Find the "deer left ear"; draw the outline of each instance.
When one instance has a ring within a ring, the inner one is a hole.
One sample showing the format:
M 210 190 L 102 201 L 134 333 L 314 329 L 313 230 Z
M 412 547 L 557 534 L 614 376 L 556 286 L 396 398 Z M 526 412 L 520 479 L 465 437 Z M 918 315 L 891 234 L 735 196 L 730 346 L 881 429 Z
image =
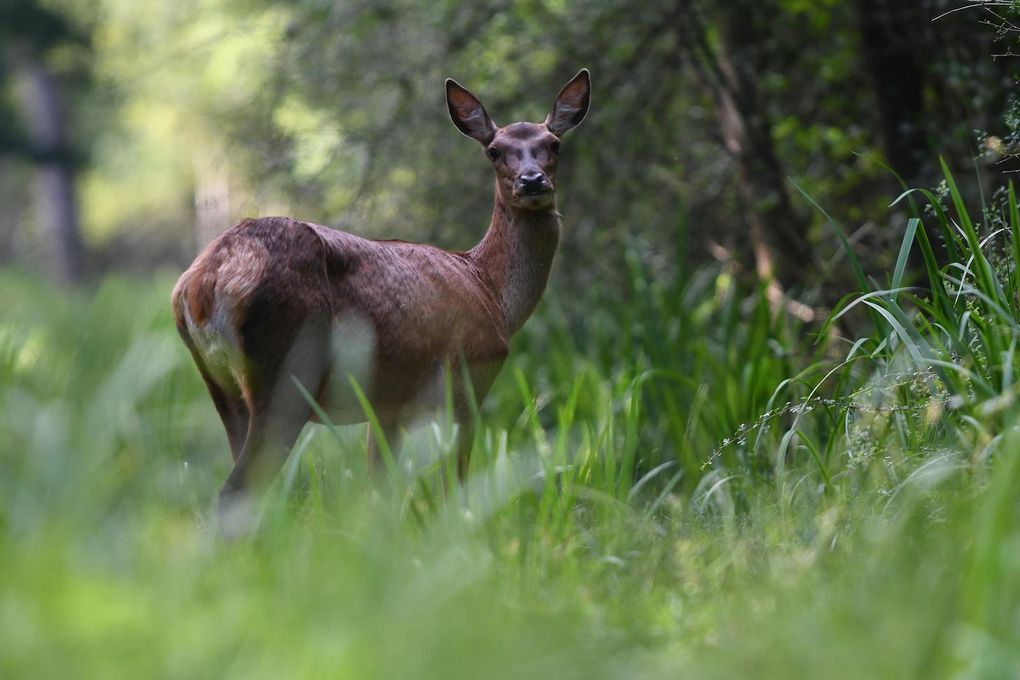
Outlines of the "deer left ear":
M 589 110 L 591 85 L 589 71 L 585 68 L 578 72 L 560 91 L 554 103 L 552 111 L 545 120 L 545 125 L 550 132 L 559 137 L 582 122 Z

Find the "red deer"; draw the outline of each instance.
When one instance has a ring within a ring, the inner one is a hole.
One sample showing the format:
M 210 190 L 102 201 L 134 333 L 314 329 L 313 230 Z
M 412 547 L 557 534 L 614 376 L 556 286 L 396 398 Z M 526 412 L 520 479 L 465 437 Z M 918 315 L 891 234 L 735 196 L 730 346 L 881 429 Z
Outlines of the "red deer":
M 350 380 L 361 386 L 387 437 L 395 437 L 410 420 L 442 408 L 447 369 L 452 372 L 454 415 L 459 423 L 457 473 L 466 474 L 472 439 L 468 385 L 480 404 L 508 354 L 509 337 L 524 324 L 542 296 L 559 239 L 560 221 L 554 202 L 561 136 L 583 120 L 589 107 L 590 77 L 583 69 L 562 88 L 543 123 L 519 122 L 499 128 L 476 97 L 450 78 L 446 83 L 446 99 L 453 122 L 462 133 L 481 143 L 495 170 L 495 203 L 489 227 L 479 244 L 467 252 L 448 251 L 429 245 L 392 240 L 371 240 L 323 226 L 282 217 L 247 219 L 233 226 L 210 243 L 178 281 L 171 297 L 177 328 L 207 386 L 227 433 L 234 465 L 220 493 L 220 506 L 251 488 L 266 484 L 278 472 L 303 426 L 315 412 L 294 382 L 298 381 L 335 423 L 352 424 L 367 420 Z

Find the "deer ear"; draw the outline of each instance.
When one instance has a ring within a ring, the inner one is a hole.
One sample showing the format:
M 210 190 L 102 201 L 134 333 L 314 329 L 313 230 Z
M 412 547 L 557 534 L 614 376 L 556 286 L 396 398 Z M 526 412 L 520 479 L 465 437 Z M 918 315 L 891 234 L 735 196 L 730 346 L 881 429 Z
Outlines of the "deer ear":
M 446 79 L 446 86 L 447 103 L 452 121 L 463 134 L 474 139 L 487 146 L 495 136 L 496 126 L 485 110 L 482 104 L 472 93 L 452 79 Z
M 545 120 L 545 125 L 550 132 L 559 137 L 582 122 L 586 115 L 590 104 L 590 75 L 588 69 L 581 69 L 560 91 L 554 103 L 552 111 Z

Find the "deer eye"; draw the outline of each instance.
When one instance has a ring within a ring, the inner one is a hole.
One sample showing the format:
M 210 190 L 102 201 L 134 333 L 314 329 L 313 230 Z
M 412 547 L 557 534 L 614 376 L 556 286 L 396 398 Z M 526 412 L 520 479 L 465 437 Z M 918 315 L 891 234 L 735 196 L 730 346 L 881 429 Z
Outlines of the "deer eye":
M 493 161 L 498 160 L 501 156 L 500 150 L 493 147 L 487 147 L 486 152 L 487 156 Z
M 554 153 L 558 153 L 560 149 L 560 142 L 558 141 L 554 141 L 550 146 L 551 151 Z

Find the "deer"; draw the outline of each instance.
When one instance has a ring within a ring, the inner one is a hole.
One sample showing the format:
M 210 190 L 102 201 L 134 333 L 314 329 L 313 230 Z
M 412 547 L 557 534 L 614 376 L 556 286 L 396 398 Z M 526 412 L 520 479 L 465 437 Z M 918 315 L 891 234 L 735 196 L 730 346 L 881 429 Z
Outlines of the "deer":
M 225 429 L 234 464 L 217 496 L 220 509 L 267 486 L 280 470 L 306 422 L 320 420 L 309 395 L 335 425 L 359 424 L 369 420 L 358 393 L 367 398 L 385 440 L 396 441 L 406 425 L 443 407 L 452 386 L 453 417 L 457 423 L 456 470 L 461 481 L 467 476 L 474 435 L 470 407 L 483 401 L 508 355 L 510 337 L 524 325 L 543 295 L 560 237 L 561 223 L 555 200 L 557 166 L 563 134 L 580 124 L 589 110 L 591 84 L 588 69 L 582 69 L 562 87 L 543 123 L 519 122 L 497 127 L 478 98 L 451 78 L 444 83 L 450 117 L 460 132 L 481 144 L 495 172 L 494 206 L 488 227 L 478 245 L 464 252 L 398 240 L 373 240 L 321 225 L 285 217 L 250 218 L 233 225 L 208 244 L 178 280 L 170 297 L 176 326 L 206 386 Z M 369 427 L 369 467 L 378 466 L 379 446 Z

